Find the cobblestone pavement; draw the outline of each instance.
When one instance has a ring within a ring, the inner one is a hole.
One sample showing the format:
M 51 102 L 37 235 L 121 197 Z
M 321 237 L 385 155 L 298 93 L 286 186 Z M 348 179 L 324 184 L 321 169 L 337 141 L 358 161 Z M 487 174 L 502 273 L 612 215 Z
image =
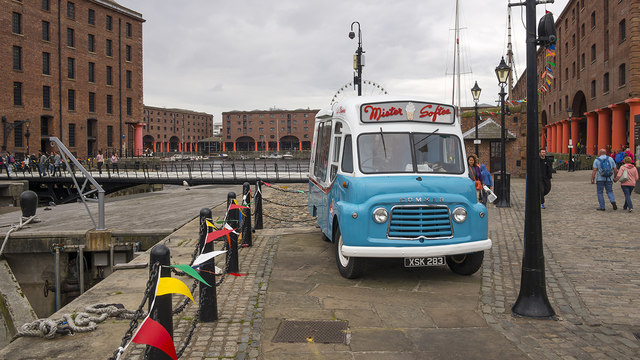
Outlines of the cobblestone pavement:
M 640 333 L 640 278 L 640 264 L 635 257 L 640 247 L 638 213 L 622 212 L 623 197 L 619 185 L 614 186 L 619 208 L 615 213 L 609 205 L 605 213 L 596 211 L 595 185 L 589 183 L 589 171 L 569 173 L 554 174 L 553 187 L 546 201 L 547 209 L 542 210 L 543 234 L 548 298 L 557 315 L 557 320 L 535 320 L 511 316 L 511 308 L 519 292 L 523 244 L 525 184 L 523 179 L 512 179 L 511 208 L 499 209 L 489 204 L 490 237 L 494 242 L 493 248 L 485 254 L 479 306 L 489 326 L 501 333 L 531 359 L 632 359 L 640 357 L 640 342 L 635 334 Z M 265 297 L 275 255 L 282 235 L 289 233 L 316 231 L 305 207 L 307 195 L 297 192 L 284 192 L 263 186 L 264 202 L 264 230 L 257 232 L 252 247 L 240 250 L 240 269 L 246 276 L 234 277 L 228 275 L 217 290 L 219 321 L 199 325 L 181 359 L 259 359 Z M 197 308 L 190 304 L 181 314 L 174 317 L 174 339 L 178 351 L 187 337 Z M 307 190 L 307 184 L 279 185 L 286 190 Z M 136 346 L 130 352 L 132 358 L 142 358 L 143 346 Z M 174 297 L 175 307 L 182 303 L 182 297 Z M 633 193 L 633 200 L 640 205 L 640 195 Z M 194 294 L 198 303 L 197 290 Z
M 596 211 L 597 203 L 594 185 L 590 184 L 590 171 L 555 173 L 551 192 L 546 198 L 546 209 L 542 209 L 543 238 L 548 298 L 557 315 L 557 320 L 534 320 L 512 317 L 510 308 L 517 298 L 519 290 L 523 244 L 525 184 L 521 179 L 512 180 L 510 210 L 489 205 L 490 237 L 495 241 L 489 256 L 485 256 L 482 287 L 482 308 L 486 321 L 534 359 L 631 359 L 640 357 L 640 343 L 636 335 L 640 330 L 640 280 L 638 276 L 640 265 L 636 258 L 640 247 L 638 214 L 622 211 L 623 196 L 619 185 L 615 184 L 613 189 L 620 208 L 615 212 L 609 205 L 605 213 Z M 640 196 L 634 192 L 631 200 L 640 203 Z

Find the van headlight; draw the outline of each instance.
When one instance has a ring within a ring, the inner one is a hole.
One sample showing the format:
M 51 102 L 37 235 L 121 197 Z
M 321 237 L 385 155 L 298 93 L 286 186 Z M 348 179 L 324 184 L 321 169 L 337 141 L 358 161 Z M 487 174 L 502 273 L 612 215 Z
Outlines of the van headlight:
M 375 222 L 380 224 L 386 222 L 388 219 L 388 212 L 385 208 L 379 207 L 380 208 L 376 208 L 373 212 L 373 218 Z
M 462 207 L 457 207 L 452 213 L 454 221 L 458 222 L 456 223 L 461 223 L 465 221 L 467 217 L 467 211 Z

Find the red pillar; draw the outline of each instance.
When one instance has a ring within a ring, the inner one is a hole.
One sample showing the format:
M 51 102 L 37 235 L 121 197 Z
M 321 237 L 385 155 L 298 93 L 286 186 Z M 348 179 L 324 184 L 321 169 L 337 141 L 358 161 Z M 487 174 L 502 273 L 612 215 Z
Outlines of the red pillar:
M 586 146 L 586 155 L 596 155 L 598 150 L 597 147 L 597 122 L 598 124 L 597 115 L 595 112 L 588 112 L 583 114 L 587 117 L 587 123 Z
M 555 142 L 557 138 L 557 127 L 555 123 L 550 125 L 551 134 L 549 142 L 549 147 L 548 151 L 551 152 L 555 152 Z
M 557 136 L 555 144 L 556 147 L 555 150 L 556 153 L 562 153 L 562 148 L 563 130 L 563 126 L 561 121 L 557 121 L 559 122 L 556 122 L 557 130 Z
M 258 140 L 254 141 L 255 145 L 254 151 L 258 151 L 258 141 L 256 141 Z
M 302 141 L 299 141 L 299 146 L 298 150 L 302 150 Z
M 629 140 L 630 150 L 634 153 L 636 153 L 635 148 L 635 137 L 634 128 L 635 122 L 634 124 L 634 119 L 636 115 L 640 115 L 640 98 L 632 98 L 634 99 L 629 99 L 625 101 L 629 106 L 630 110 L 629 119 L 629 127 L 630 133 Z
M 221 144 L 222 146 L 222 152 L 225 152 L 225 143 L 223 140 Z
M 548 143 L 550 139 L 550 132 L 551 134 L 550 126 L 548 125 L 546 125 L 544 130 L 545 132 L 544 142 L 540 143 L 542 144 L 541 147 L 543 147 L 547 149 L 548 151 Z
M 235 153 L 236 149 L 236 142 L 234 142 L 233 145 L 233 150 Z
M 143 127 L 146 125 L 143 123 L 136 123 L 134 126 L 134 156 L 141 156 L 143 153 Z
M 598 149 L 607 149 L 607 146 L 611 144 L 611 134 L 610 111 L 606 107 L 601 109 L 597 109 L 596 111 L 598 115 Z
M 563 134 L 562 143 L 561 153 L 567 153 L 568 155 L 568 147 L 570 135 L 569 130 L 569 120 L 563 120 L 562 123 Z
M 622 146 L 626 145 L 627 141 L 627 134 L 626 132 L 627 128 L 625 122 L 626 104 L 616 104 L 608 106 L 612 112 L 612 146 L 614 150 L 618 151 Z

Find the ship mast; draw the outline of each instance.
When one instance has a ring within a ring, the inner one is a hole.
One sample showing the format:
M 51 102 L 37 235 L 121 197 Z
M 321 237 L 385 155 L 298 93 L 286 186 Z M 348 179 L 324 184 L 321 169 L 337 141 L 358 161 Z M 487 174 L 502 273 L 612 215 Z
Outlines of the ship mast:
M 459 0 L 456 0 L 455 17 L 455 34 L 454 55 L 453 78 L 452 103 L 456 109 L 459 116 L 460 112 L 460 105 L 461 104 L 460 83 L 461 72 L 460 65 L 460 43 L 459 39 L 460 35 L 459 14 Z M 456 87 L 458 91 L 457 102 L 456 101 Z
M 510 98 L 513 88 L 513 75 L 515 72 L 515 67 L 513 56 L 512 46 L 511 33 L 511 5 L 508 8 L 508 32 L 507 55 L 507 62 L 509 67 L 514 70 L 509 73 L 508 82 L 508 95 Z

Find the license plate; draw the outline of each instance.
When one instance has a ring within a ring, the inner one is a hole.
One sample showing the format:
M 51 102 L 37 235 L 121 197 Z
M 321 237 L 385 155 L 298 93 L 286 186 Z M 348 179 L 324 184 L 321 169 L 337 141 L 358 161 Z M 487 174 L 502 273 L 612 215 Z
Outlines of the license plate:
M 404 267 L 417 267 L 438 266 L 442 266 L 446 264 L 444 255 L 439 257 L 414 258 L 404 258 Z

